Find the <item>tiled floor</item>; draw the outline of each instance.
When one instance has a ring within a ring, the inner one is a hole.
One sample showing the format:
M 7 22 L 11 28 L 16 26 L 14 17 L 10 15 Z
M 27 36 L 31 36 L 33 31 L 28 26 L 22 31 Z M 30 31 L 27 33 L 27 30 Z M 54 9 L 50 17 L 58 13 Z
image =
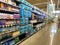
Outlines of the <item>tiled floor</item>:
M 57 23 L 51 23 L 53 24 L 49 24 L 44 28 L 34 35 L 26 40 L 19 45 L 60 45 L 60 30 L 58 28 Z

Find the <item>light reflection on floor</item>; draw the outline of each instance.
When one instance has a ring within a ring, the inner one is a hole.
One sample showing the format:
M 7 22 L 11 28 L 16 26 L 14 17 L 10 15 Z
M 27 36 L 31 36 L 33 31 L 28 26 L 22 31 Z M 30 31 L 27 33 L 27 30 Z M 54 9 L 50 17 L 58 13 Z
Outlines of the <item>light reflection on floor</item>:
M 50 45 L 53 45 L 54 34 L 55 35 L 57 31 L 56 22 L 54 26 L 54 23 L 51 28 L 50 39 Z

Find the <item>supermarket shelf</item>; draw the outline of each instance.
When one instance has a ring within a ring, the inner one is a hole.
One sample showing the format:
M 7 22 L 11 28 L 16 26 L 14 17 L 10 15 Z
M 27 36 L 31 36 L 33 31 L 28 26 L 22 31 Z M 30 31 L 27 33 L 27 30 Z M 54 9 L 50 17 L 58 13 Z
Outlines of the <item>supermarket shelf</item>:
M 30 37 L 25 37 L 24 39 L 15 44 L 16 45 L 18 45 L 24 41 L 28 38 Z
M 18 45 L 30 37 L 34 35 L 40 31 L 41 30 L 37 30 L 36 32 L 31 35 L 26 37 L 14 45 Z M 41 29 L 42 29 L 42 28 L 41 27 Z
M 1 20 L 21 20 L 19 19 L 0 19 Z
M 29 22 L 33 24 L 33 23 L 37 23 L 37 22 L 36 18 L 35 20 L 30 20 Z
M 30 7 L 30 6 L 23 3 L 21 4 L 23 4 L 29 7 Z
M 5 41 L 6 42 L 10 40 L 14 38 L 12 37 L 13 38 L 9 38 L 5 40 L 0 42 L 2 45 Z
M 13 7 L 21 9 L 20 8 L 19 6 L 15 6 L 7 3 L 7 2 L 0 1 L 2 3 L 9 5 Z
M 18 30 L 11 30 L 13 31 L 10 31 L 6 32 L 8 31 L 0 33 L 1 34 L 5 35 L 3 34 L 14 32 Z
M 29 11 L 31 10 L 26 9 L 25 10 Z M 31 11 L 31 12 L 32 12 L 33 11 Z
M 19 25 L 22 26 L 27 26 L 31 24 L 30 22 L 29 24 L 23 25 Z
M 43 23 L 40 21 L 34 20 L 30 20 L 30 23 L 34 24 L 37 23 L 38 24 L 39 23 Z
M 40 16 L 43 15 L 41 13 L 37 13 L 33 11 L 32 12 L 32 13 L 37 14 Z
M 33 25 L 33 27 L 39 26 L 43 26 L 43 23 L 40 23 Z
M 11 37 L 11 38 L 6 39 L 0 42 L 2 44 L 17 37 Z M 18 37 L 18 36 L 17 36 Z
M 0 41 L 1 45 L 2 44 L 12 39 L 17 38 L 15 37 L 10 37 L 10 38 Z M 18 30 L 14 30 L 12 31 L 7 32 L 3 33 L 0 34 L 4 34 L 14 32 Z M 18 36 L 17 35 L 17 37 L 18 37 Z
M 40 31 L 41 27 L 44 27 L 45 24 L 42 24 L 46 22 L 36 22 L 38 23 L 33 23 L 33 28 L 36 28 L 34 29 L 38 28 Z
M 27 39 L 35 34 L 36 32 L 34 34 L 27 36 L 23 39 L 14 45 L 18 45 Z
M 18 45 L 41 30 L 39 30 L 34 33 L 24 38 L 25 38 L 18 42 L 18 43 L 16 43 L 15 45 Z M 15 38 L 17 38 L 15 37 L 13 38 L 12 36 L 12 37 L 0 42 L 2 45 L 5 42 Z M 41 28 L 42 29 L 42 28 Z M 18 37 L 18 36 L 17 37 Z
M 20 35 L 19 35 L 15 37 L 11 37 L 0 42 L 2 44 L 8 41 L 16 38 L 17 37 L 22 36 Z M 23 35 L 23 34 L 22 33 L 22 35 Z
M 13 25 L 0 25 L 0 28 L 6 28 L 14 26 L 19 26 L 15 24 L 11 24 Z
M 0 12 L 8 13 L 12 14 L 10 13 L 18 13 L 20 12 L 14 11 L 10 11 L 6 9 L 1 9 L 0 7 Z

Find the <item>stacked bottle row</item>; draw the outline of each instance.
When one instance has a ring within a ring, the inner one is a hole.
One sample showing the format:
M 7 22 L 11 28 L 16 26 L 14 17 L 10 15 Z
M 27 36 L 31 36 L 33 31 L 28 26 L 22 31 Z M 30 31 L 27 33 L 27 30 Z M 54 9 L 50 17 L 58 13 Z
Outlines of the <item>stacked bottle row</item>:
M 21 34 L 25 33 L 28 34 L 32 34 L 33 30 L 34 31 L 32 26 L 33 25 L 29 24 L 29 18 L 33 17 L 32 16 L 32 12 L 30 11 L 32 11 L 31 4 L 29 5 L 26 4 L 30 4 L 26 1 L 25 0 L 23 3 L 19 5 L 21 7 L 20 10 L 20 26 L 21 24 L 20 28 L 21 26 L 20 31 L 21 29 Z M 23 4 L 25 2 L 27 3 Z

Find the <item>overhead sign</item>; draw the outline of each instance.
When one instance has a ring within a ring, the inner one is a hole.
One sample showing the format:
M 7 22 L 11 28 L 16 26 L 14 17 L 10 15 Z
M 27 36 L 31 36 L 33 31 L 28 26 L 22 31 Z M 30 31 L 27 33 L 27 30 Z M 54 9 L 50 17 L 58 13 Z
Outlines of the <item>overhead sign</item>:
M 47 11 L 50 13 L 54 11 L 55 11 L 55 4 L 51 3 L 50 5 L 50 2 L 47 6 Z

